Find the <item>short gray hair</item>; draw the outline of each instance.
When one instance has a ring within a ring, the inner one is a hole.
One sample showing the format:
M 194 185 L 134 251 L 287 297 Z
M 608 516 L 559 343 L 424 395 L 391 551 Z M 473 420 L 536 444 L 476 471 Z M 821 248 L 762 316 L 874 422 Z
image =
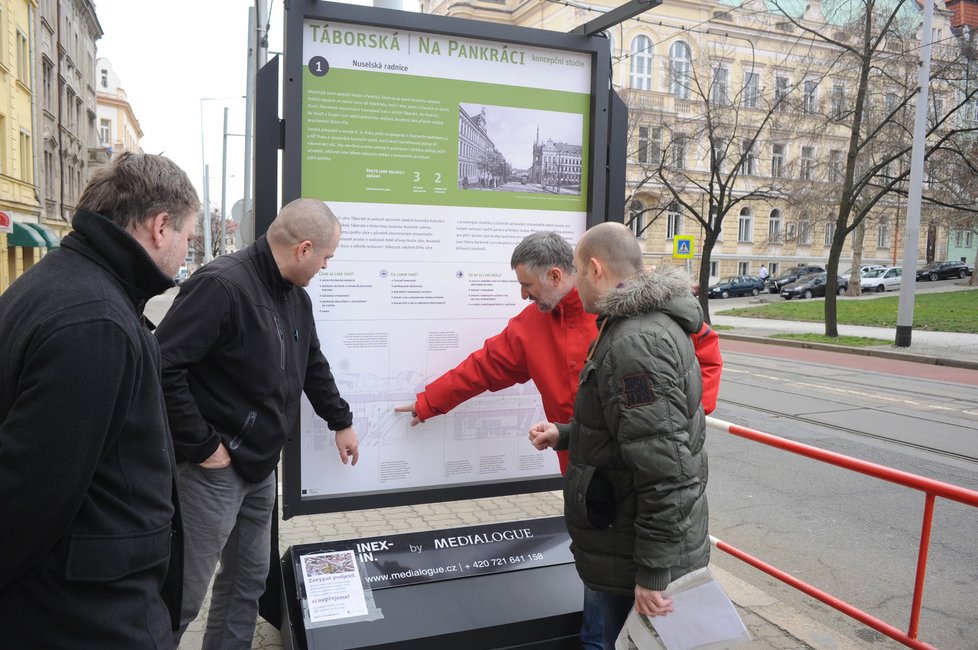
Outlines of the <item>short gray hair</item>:
M 306 240 L 310 241 L 317 250 L 333 240 L 340 230 L 340 223 L 330 208 L 320 200 L 308 198 L 298 198 L 283 207 L 268 229 L 267 238 L 270 243 L 276 246 L 292 246 Z
M 568 242 L 561 236 L 555 232 L 549 231 L 542 231 L 530 234 L 517 245 L 513 252 L 511 260 L 511 268 L 515 269 L 519 264 L 525 266 L 528 270 L 539 273 L 544 273 L 551 268 L 556 267 L 568 274 L 574 275 L 573 250 Z

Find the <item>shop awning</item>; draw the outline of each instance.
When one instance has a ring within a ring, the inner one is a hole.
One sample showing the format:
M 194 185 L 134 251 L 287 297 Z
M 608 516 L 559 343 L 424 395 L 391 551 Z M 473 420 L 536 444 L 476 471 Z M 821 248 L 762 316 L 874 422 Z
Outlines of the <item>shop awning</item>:
M 49 249 L 60 248 L 60 239 L 53 229 L 43 224 L 28 222 L 22 223 L 38 232 L 44 241 L 44 245 Z
M 47 243 L 38 231 L 21 222 L 13 221 L 13 232 L 7 235 L 8 246 L 31 247 L 47 247 Z

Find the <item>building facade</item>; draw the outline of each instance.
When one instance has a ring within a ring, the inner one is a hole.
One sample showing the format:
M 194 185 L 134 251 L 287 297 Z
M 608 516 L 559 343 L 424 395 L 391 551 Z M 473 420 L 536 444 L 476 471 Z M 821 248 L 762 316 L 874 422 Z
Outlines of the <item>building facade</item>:
M 35 172 L 33 106 L 35 86 L 31 57 L 34 47 L 34 37 L 31 29 L 37 9 L 36 1 L 28 0 L 3 0 L 0 4 L 0 212 L 4 213 L 0 219 L 7 225 L 0 236 L 0 291 L 39 259 L 52 236 L 42 228 L 40 200 L 35 191 Z
M 702 216 L 714 213 L 707 187 L 715 170 L 724 175 L 731 167 L 715 156 L 737 161 L 739 176 L 727 190 L 735 196 L 748 197 L 725 214 L 709 267 L 710 277 L 755 273 L 763 263 L 771 273 L 801 263 L 826 264 L 834 237 L 837 206 L 823 200 L 840 181 L 850 134 L 842 119 L 833 126 L 826 116 L 843 110 L 856 82 L 825 67 L 840 55 L 833 44 L 808 37 L 790 22 L 770 12 L 761 0 L 732 3 L 711 1 L 667 2 L 609 30 L 613 85 L 629 107 L 629 134 L 625 220 L 642 241 L 648 265 L 671 263 L 674 236 L 695 235 L 697 258 L 706 231 L 687 208 L 694 205 Z M 582 3 L 542 3 L 519 0 L 422 0 L 423 12 L 566 32 L 621 4 L 611 0 Z M 856 245 L 862 263 L 898 264 L 901 259 L 906 202 L 894 193 L 884 198 L 848 239 L 839 265 L 840 273 L 852 264 Z M 927 221 L 920 227 L 920 260 L 941 259 L 947 249 L 948 229 Z M 815 29 L 843 33 L 825 15 L 832 15 L 819 0 L 801 5 L 796 19 Z M 896 90 L 880 86 L 864 110 L 885 116 Z M 679 200 L 654 172 L 662 165 L 681 171 Z M 936 11 L 933 26 L 939 43 L 951 38 L 950 11 Z M 919 20 L 919 5 L 911 5 L 909 20 Z M 755 123 L 757 139 L 741 136 Z M 700 259 L 695 259 L 689 270 L 696 272 Z M 933 101 L 952 102 L 949 94 Z
M 142 153 L 140 143 L 143 133 L 118 77 L 115 73 L 109 60 L 105 58 L 98 58 L 96 63 L 97 103 L 97 131 L 98 143 L 110 156 L 125 151 Z M 93 160 L 93 168 L 99 164 Z

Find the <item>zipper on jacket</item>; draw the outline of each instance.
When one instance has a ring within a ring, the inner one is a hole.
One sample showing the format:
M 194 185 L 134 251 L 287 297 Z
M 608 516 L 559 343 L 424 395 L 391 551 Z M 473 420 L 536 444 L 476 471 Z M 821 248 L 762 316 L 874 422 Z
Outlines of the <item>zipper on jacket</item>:
M 280 345 L 280 370 L 285 370 L 285 357 L 286 353 L 285 334 L 282 324 L 277 315 L 274 319 L 275 325 L 278 333 Z
M 244 439 L 250 432 L 257 418 L 257 412 L 253 410 L 249 412 L 244 424 L 237 436 L 236 436 L 229 442 L 228 447 L 231 450 L 236 450 Z

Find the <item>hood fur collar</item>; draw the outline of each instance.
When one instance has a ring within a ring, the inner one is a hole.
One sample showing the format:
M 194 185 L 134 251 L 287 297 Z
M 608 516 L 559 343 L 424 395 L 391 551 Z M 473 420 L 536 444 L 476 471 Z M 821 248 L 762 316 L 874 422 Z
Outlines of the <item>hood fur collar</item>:
M 599 300 L 596 306 L 598 313 L 605 317 L 629 317 L 653 311 L 665 311 L 687 330 L 695 326 L 694 332 L 700 327 L 693 321 L 703 322 L 698 303 L 691 293 L 692 282 L 688 273 L 677 267 L 665 266 L 653 272 L 642 272 L 628 279 L 622 285 L 611 290 Z

